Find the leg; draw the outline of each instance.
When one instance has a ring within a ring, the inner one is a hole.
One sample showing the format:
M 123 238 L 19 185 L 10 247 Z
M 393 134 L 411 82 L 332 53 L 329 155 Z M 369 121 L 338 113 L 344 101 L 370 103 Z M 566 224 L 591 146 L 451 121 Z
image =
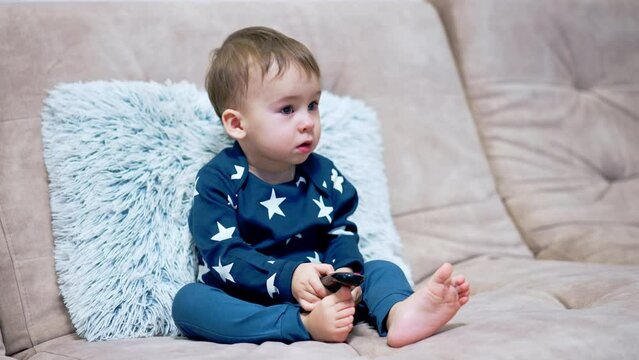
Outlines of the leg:
M 461 276 L 452 279 L 453 266 L 447 263 L 440 267 L 428 281 L 426 286 L 420 289 L 405 300 L 397 303 L 389 312 L 387 321 L 388 331 L 387 341 L 389 346 L 399 347 L 419 341 L 432 335 L 442 326 L 448 322 L 469 299 L 469 283 Z
M 368 312 L 369 320 L 375 324 L 380 336 L 387 336 L 387 317 L 392 307 L 399 302 L 404 300 L 414 293 L 401 269 L 393 263 L 381 260 L 374 260 L 364 263 L 364 271 L 365 279 L 362 285 L 363 296 L 362 299 Z
M 184 286 L 176 295 L 173 304 L 173 319 L 180 330 L 186 337 L 221 343 L 237 343 L 241 342 L 260 343 L 267 341 L 281 341 L 287 343 L 304 340 L 310 340 L 310 336 L 301 321 L 299 306 L 291 304 L 280 304 L 269 306 L 264 306 L 248 302 L 235 298 L 216 288 L 199 283 L 194 283 Z

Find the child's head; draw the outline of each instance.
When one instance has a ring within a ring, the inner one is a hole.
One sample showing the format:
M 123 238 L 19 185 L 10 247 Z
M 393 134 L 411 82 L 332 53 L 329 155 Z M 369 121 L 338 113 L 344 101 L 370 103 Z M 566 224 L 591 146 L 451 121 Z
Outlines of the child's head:
M 320 69 L 313 55 L 305 45 L 275 30 L 265 27 L 249 27 L 237 31 L 228 36 L 220 48 L 214 49 L 205 81 L 205 86 L 210 100 L 217 115 L 221 118 L 225 109 L 239 109 L 243 104 L 249 87 L 250 72 L 259 70 L 263 80 L 273 66 L 277 66 L 277 75 L 279 76 L 291 66 L 297 66 L 309 77 L 320 78 Z
M 318 103 L 321 93 L 319 68 L 312 54 L 303 44 L 272 29 L 261 27 L 252 27 L 237 31 L 229 36 L 218 50 L 214 52 L 206 80 L 206 87 L 212 103 L 227 133 L 239 143 L 247 158 L 252 172 L 260 177 L 285 178 L 292 176 L 295 165 L 305 161 L 318 144 L 320 136 L 319 113 Z M 279 176 L 287 173 L 291 176 Z

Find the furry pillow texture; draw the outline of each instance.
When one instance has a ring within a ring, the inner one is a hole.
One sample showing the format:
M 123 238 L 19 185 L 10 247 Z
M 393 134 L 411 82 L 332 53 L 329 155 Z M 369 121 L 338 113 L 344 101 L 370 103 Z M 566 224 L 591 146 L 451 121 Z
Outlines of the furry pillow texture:
M 187 82 L 173 83 L 99 81 L 95 82 L 61 84 L 51 90 L 44 103 L 42 122 L 45 164 L 49 175 L 53 233 L 55 245 L 55 263 L 61 293 L 78 335 L 91 341 L 121 338 L 179 334 L 171 316 L 172 297 L 183 285 L 195 281 L 198 267 L 187 223 L 197 170 L 224 148 L 231 145 L 204 92 Z M 382 141 L 375 112 L 361 102 L 324 92 L 321 99 L 322 138 L 317 152 L 332 159 L 345 176 L 359 189 L 360 205 L 353 219 L 358 225 L 361 238 L 360 247 L 365 259 L 385 259 L 398 263 L 410 279 L 408 266 L 402 261 L 400 240 L 392 222 L 382 156 Z

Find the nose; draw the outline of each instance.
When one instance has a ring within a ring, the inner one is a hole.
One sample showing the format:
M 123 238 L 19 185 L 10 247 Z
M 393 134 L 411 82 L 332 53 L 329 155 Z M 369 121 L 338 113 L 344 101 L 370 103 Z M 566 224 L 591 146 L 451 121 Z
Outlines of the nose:
M 314 129 L 315 123 L 315 119 L 314 115 L 308 112 L 304 112 L 299 115 L 300 116 L 298 124 L 298 128 L 300 132 L 306 132 L 311 131 Z

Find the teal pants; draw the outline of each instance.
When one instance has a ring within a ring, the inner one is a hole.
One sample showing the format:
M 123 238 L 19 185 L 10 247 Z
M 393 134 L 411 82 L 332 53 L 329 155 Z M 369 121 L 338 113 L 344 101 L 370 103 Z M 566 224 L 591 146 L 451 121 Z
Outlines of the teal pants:
M 196 340 L 203 340 L 228 344 L 246 342 L 258 344 L 267 341 L 278 341 L 288 343 L 311 339 L 310 335 L 303 325 L 300 316 L 300 304 L 286 303 L 266 306 L 249 302 L 230 296 L 220 289 L 200 283 L 192 283 L 181 288 L 176 295 L 173 304 L 173 319 L 183 335 Z M 413 292 L 401 269 L 391 262 L 379 260 L 374 260 L 364 264 L 365 281 L 362 285 L 363 299 L 356 312 L 356 322 L 366 320 L 375 326 L 381 337 L 386 335 L 386 318 L 392 306 L 410 296 Z

